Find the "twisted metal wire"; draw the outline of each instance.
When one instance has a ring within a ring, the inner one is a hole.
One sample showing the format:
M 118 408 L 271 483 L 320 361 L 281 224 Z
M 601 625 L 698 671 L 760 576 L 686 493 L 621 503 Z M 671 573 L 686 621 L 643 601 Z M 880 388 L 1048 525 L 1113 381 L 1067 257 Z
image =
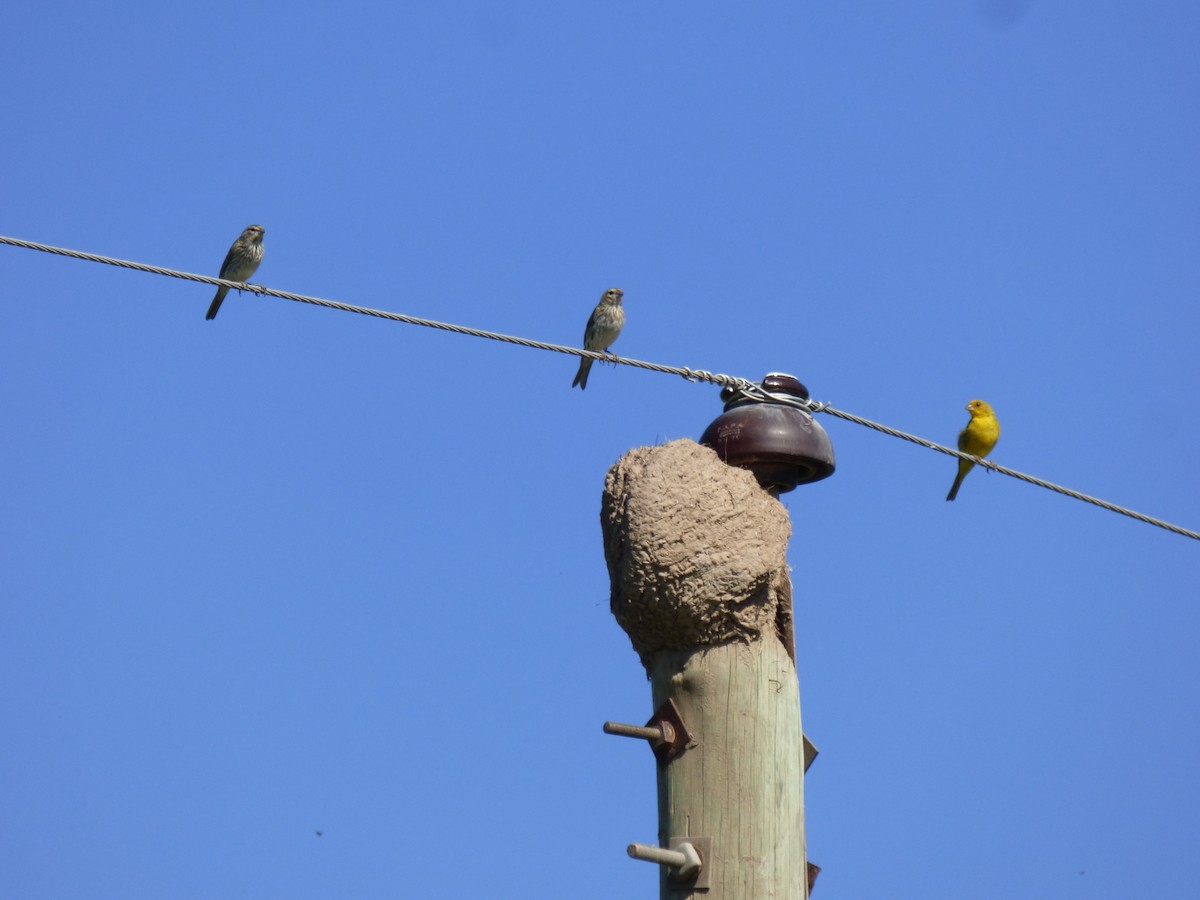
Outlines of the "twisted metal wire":
M 824 413 L 945 454 L 974 462 L 980 466 L 1192 539 L 1200 540 L 1200 533 L 1170 523 L 960 451 L 832 407 L 826 403 L 767 392 L 759 384 L 739 377 L 684 367 L 670 366 L 509 335 L 331 300 L 134 262 L 0 235 L 0 243 L 62 256 L 197 282 L 226 287 L 407 324 L 416 325 L 543 350 L 616 363 L 665 374 L 680 376 L 689 381 L 712 383 L 739 393 L 748 400 L 784 403 L 811 413 Z
M 736 388 L 751 384 L 744 379 L 683 367 L 670 366 L 618 356 L 612 353 L 592 351 L 433 320 L 239 282 L 48 245 L 0 235 L 0 243 L 62 256 L 207 284 L 222 286 L 268 296 L 409 324 L 433 328 L 454 333 L 500 341 L 530 348 L 618 363 L 652 371 L 679 376 L 693 382 L 705 382 Z
M 1074 490 L 960 451 L 828 406 L 823 404 L 820 411 L 942 453 L 971 461 L 980 466 L 1020 480 L 1140 521 L 1192 539 L 1200 540 L 1199 533 Z

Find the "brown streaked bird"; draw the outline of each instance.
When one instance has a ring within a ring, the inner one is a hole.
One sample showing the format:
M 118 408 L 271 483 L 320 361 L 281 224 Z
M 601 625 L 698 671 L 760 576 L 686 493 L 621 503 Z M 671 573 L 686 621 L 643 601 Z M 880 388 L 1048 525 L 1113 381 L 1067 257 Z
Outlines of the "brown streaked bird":
M 609 288 L 603 295 L 589 318 L 585 329 L 584 342 L 584 349 L 596 352 L 605 352 L 620 334 L 625 323 L 625 313 L 622 305 L 623 291 L 618 288 Z M 571 387 L 580 386 L 581 390 L 586 388 L 588 376 L 594 359 L 583 357 Z
M 254 274 L 260 265 L 263 255 L 262 240 L 266 230 L 260 225 L 252 225 L 247 227 L 232 245 L 220 269 L 219 277 L 226 280 L 244 282 Z M 220 285 L 206 315 L 206 320 L 214 319 L 230 288 Z

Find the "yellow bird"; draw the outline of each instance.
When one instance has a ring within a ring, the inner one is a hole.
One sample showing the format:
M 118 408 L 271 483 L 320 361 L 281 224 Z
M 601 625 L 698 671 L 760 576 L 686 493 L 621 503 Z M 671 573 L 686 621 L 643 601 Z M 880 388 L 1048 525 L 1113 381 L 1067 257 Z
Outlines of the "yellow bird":
M 992 408 L 985 400 L 973 399 L 965 407 L 970 414 L 970 420 L 958 437 L 958 450 L 982 458 L 987 456 L 997 443 L 1000 435 L 1000 425 Z M 947 502 L 954 500 L 964 479 L 974 466 L 974 462 L 964 459 L 959 459 L 957 476 L 946 498 Z

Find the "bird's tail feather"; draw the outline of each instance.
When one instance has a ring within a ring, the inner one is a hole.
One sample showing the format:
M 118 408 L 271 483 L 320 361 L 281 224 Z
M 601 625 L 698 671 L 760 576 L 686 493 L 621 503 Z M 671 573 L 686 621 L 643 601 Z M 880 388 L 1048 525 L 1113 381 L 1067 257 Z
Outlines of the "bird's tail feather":
M 947 501 L 954 501 L 962 483 L 969 471 L 974 467 L 974 463 L 969 462 L 965 460 L 960 460 L 959 470 L 951 489 L 946 498 Z
M 581 390 L 586 388 L 587 380 L 590 369 L 594 361 L 590 358 L 582 358 L 579 368 L 571 387 L 580 386 Z
M 206 314 L 206 320 L 211 320 L 215 318 L 221 305 L 230 288 L 224 286 L 220 286 Z

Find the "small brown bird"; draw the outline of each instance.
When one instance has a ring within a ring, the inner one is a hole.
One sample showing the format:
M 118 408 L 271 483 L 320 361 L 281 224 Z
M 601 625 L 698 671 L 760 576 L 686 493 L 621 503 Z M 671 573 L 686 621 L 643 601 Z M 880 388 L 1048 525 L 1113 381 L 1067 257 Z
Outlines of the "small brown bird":
M 991 406 L 985 401 L 974 399 L 965 406 L 971 417 L 967 425 L 958 437 L 958 450 L 982 458 L 987 456 L 995 446 L 1000 435 L 1000 425 Z M 976 464 L 972 461 L 959 458 L 958 463 L 958 472 L 946 500 L 950 502 L 954 500 L 965 477 Z
M 227 280 L 244 282 L 255 273 L 261 262 L 263 255 L 262 241 L 265 231 L 261 225 L 251 225 L 245 229 L 232 245 L 220 269 L 219 277 Z M 219 286 L 215 296 L 207 312 L 206 320 L 214 319 L 229 290 L 227 286 Z
M 622 304 L 623 291 L 618 288 L 610 288 L 603 295 L 589 318 L 585 329 L 584 342 L 584 349 L 596 352 L 605 352 L 620 334 L 625 322 L 625 314 Z M 588 375 L 594 360 L 586 357 L 581 359 L 578 371 L 571 387 L 579 385 L 581 390 L 586 389 Z

